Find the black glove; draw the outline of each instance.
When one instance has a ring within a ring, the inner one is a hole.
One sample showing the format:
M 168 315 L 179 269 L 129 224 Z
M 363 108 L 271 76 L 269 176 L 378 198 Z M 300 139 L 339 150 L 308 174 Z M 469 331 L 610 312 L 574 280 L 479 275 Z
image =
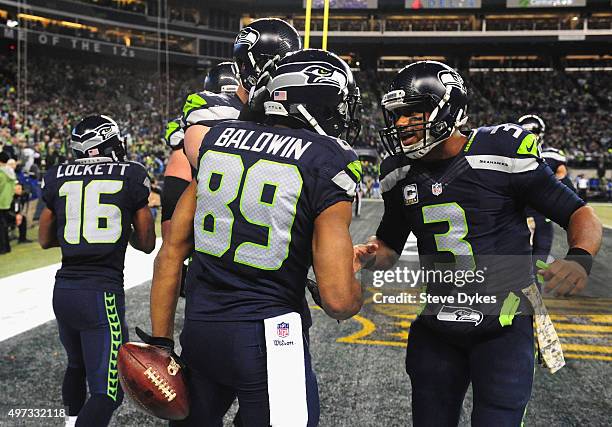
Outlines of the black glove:
M 312 297 L 314 301 L 318 306 L 322 307 L 321 299 L 318 285 L 314 280 L 307 278 L 306 281 L 306 286 L 311 294 Z
M 276 55 L 265 63 L 258 78 L 257 82 L 250 90 L 248 102 L 249 109 L 254 112 L 263 111 L 264 105 L 263 107 L 264 102 L 268 100 L 269 94 L 267 90 L 267 86 L 271 78 L 271 74 L 276 71 L 276 65 L 281 58 L 280 55 Z
M 180 365 L 182 369 L 186 369 L 186 365 L 178 355 L 174 351 L 174 342 L 172 339 L 164 337 L 154 337 L 148 334 L 138 327 L 136 327 L 135 331 L 138 337 L 145 343 L 166 350 L 175 361 L 177 363 Z

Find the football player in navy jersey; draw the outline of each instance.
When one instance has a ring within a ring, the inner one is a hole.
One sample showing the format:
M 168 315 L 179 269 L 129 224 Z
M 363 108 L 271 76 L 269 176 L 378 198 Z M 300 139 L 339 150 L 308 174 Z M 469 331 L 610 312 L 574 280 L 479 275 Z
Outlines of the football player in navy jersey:
M 255 84 L 264 65 L 271 59 L 301 49 L 301 40 L 297 31 L 289 24 L 281 19 L 273 18 L 263 18 L 254 21 L 240 30 L 234 43 L 233 58 L 238 68 L 240 83 L 234 96 L 220 95 L 214 95 L 203 92 L 191 94 L 187 99 L 183 111 L 183 121 L 185 125 L 185 145 L 184 149 L 191 165 L 196 169 L 200 145 L 207 131 L 221 120 L 238 119 L 247 102 L 250 90 Z M 253 120 L 253 116 L 245 112 L 242 116 L 241 120 Z
M 162 194 L 162 238 L 167 232 L 170 225 L 169 221 L 181 195 L 192 179 L 192 169 L 183 149 L 185 134 L 185 124 L 181 115 L 167 124 L 164 139 L 168 147 L 172 150 L 164 172 L 164 186 Z M 232 62 L 222 62 L 213 67 L 208 73 L 204 81 L 204 91 L 190 96 L 192 100 L 196 99 L 195 95 L 205 100 L 209 100 L 216 95 L 222 95 L 231 99 L 235 99 L 239 84 L 239 78 L 237 66 Z M 238 113 L 229 110 L 228 119 L 235 119 Z M 188 120 L 192 120 L 193 116 L 187 115 Z M 191 113 L 196 114 L 193 109 Z
M 84 118 L 72 131 L 71 144 L 75 161 L 55 166 L 45 174 L 42 197 L 46 205 L 40 216 L 39 241 L 44 249 L 60 245 L 62 254 L 62 265 L 56 274 L 53 303 L 61 341 L 67 353 L 68 363 L 62 386 L 63 403 L 68 407 L 68 425 L 87 426 L 107 426 L 114 411 L 122 403 L 123 395 L 117 376 L 117 355 L 120 345 L 128 340 L 128 332 L 125 321 L 125 306 L 123 286 L 123 274 L 125 253 L 128 242 L 135 248 L 146 253 L 152 252 L 155 246 L 155 233 L 153 219 L 148 206 L 150 187 L 149 177 L 142 165 L 128 161 L 118 126 L 110 117 L 97 115 Z M 86 380 L 90 395 L 87 400 Z
M 264 105 L 267 124 L 229 120 L 210 129 L 201 145 L 196 178 L 182 196 L 173 217 L 169 238 L 165 240 L 156 261 L 151 296 L 151 315 L 153 335 L 145 341 L 171 349 L 178 288 L 177 274 L 183 260 L 193 252 L 193 260 L 188 271 L 184 328 L 181 334 L 182 358 L 189 368 L 190 416 L 172 425 L 222 425 L 222 418 L 236 395 L 240 406 L 240 422 L 247 426 L 292 425 L 318 425 L 319 405 L 316 378 L 311 367 L 308 336 L 301 320 L 308 268 L 312 265 L 318 282 L 322 308 L 333 318 L 346 319 L 358 312 L 362 303 L 361 288 L 352 271 L 353 254 L 349 229 L 352 199 L 361 176 L 360 162 L 350 145 L 338 137 L 353 125 L 357 91 L 349 66 L 336 55 L 318 50 L 303 50 L 285 56 L 271 73 L 267 85 L 268 98 Z
M 576 191 L 569 177 L 566 165 L 567 161 L 566 157 L 562 150 L 551 147 L 544 146 L 545 140 L 544 141 L 546 127 L 544 122 L 539 116 L 532 114 L 528 114 L 519 118 L 517 122 L 520 126 L 534 134 L 538 137 L 538 142 L 541 148 L 541 156 L 554 173 L 556 178 L 574 191 Z M 526 210 L 528 225 L 532 234 L 532 246 L 533 264 L 535 267 L 538 260 L 547 262 L 551 250 L 554 234 L 553 226 L 551 220 L 529 206 Z
M 462 78 L 450 66 L 434 61 L 420 61 L 407 66 L 396 75 L 382 101 L 387 127 L 381 131 L 381 137 L 390 154 L 381 164 L 381 185 L 384 201 L 384 214 L 375 236 L 355 248 L 355 268 L 388 269 L 398 260 L 410 232 L 417 238 L 421 267 L 425 272 L 444 273 L 427 275 L 425 292 L 417 296 L 423 310 L 410 327 L 405 367 L 411 379 L 413 425 L 418 426 L 457 426 L 467 386 L 472 383 L 474 397 L 471 421 L 474 426 L 520 426 L 531 391 L 534 363 L 534 338 L 530 302 L 539 307 L 531 264 L 531 250 L 524 210 L 528 204 L 567 229 L 569 249 L 566 259 L 556 260 L 543 274 L 547 287 L 563 295 L 574 295 L 585 287 L 594 256 L 601 245 L 602 227 L 593 211 L 568 188 L 559 182 L 540 156 L 536 137 L 513 123 L 475 129 L 467 136 L 458 131 L 467 119 L 467 93 Z M 563 365 L 558 338 L 554 342 L 555 350 L 546 348 L 542 353 L 551 371 Z M 544 331 L 557 338 L 549 321 L 543 316 L 536 322 L 538 333 Z

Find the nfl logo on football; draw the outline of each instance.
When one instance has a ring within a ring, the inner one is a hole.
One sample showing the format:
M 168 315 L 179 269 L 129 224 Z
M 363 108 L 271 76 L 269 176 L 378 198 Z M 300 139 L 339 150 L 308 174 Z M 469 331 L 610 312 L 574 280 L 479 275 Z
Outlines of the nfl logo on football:
M 286 338 L 289 334 L 289 324 L 285 322 L 282 322 L 277 325 L 277 333 L 278 337 L 282 338 Z

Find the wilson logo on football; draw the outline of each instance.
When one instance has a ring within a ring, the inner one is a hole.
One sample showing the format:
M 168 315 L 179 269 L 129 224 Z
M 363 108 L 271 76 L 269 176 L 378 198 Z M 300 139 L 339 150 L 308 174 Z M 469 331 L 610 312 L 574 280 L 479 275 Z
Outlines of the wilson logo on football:
M 180 366 L 171 356 L 170 361 L 170 362 L 167 368 L 167 371 L 169 375 L 174 376 L 177 374 L 180 369 Z
M 176 396 L 176 392 L 170 386 L 162 376 L 151 367 L 148 367 L 144 374 L 157 389 L 166 397 L 168 402 L 171 402 Z

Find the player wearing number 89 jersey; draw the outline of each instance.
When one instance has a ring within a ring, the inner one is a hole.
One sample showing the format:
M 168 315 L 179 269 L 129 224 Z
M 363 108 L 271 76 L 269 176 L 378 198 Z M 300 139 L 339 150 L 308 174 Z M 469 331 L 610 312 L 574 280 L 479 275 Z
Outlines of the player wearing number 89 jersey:
M 433 61 L 420 61 L 407 66 L 396 75 L 382 101 L 387 127 L 380 132 L 390 155 L 381 164 L 381 185 L 384 201 L 384 214 L 377 231 L 368 244 L 355 246 L 355 257 L 368 269 L 388 269 L 398 261 L 410 232 L 416 236 L 422 273 L 416 285 L 426 284 L 426 292 L 417 295 L 421 312 L 410 326 L 405 366 L 411 379 L 413 426 L 457 426 L 466 389 L 472 384 L 474 399 L 471 421 L 474 426 L 520 426 L 531 391 L 534 360 L 534 335 L 530 303 L 525 294 L 535 290 L 528 230 L 524 214 L 525 206 L 529 204 L 568 230 L 568 239 L 571 249 L 566 260 L 557 260 L 544 275 L 550 286 L 560 293 L 574 293 L 585 287 L 591 256 L 598 251 L 601 241 L 601 226 L 594 214 L 572 191 L 557 181 L 552 172 L 540 156 L 536 136 L 516 125 L 506 124 L 475 129 L 467 136 L 458 130 L 467 121 L 467 93 L 462 79 L 456 71 L 444 64 Z M 555 333 L 547 328 L 548 338 Z M 547 363 L 559 360 L 552 357 Z
M 61 246 L 62 264 L 56 275 L 53 303 L 61 341 L 68 355 L 68 363 L 62 387 L 63 400 L 72 424 L 78 414 L 77 425 L 90 426 L 107 426 L 113 412 L 121 403 L 123 396 L 117 377 L 117 353 L 120 345 L 127 340 L 123 286 L 123 271 L 126 248 L 129 240 L 136 249 L 150 253 L 156 244 L 153 220 L 147 204 L 150 188 L 149 179 L 143 165 L 127 161 L 124 145 L 116 122 L 107 116 L 91 116 L 82 120 L 73 130 L 71 145 L 76 161 L 50 168 L 45 177 L 42 197 L 46 206 L 41 214 L 39 233 L 39 240 L 43 248 Z M 85 380 L 89 385 L 90 398 L 86 400 Z
M 201 145 L 196 179 L 185 192 L 173 216 L 170 241 L 164 243 L 157 258 L 152 290 L 151 313 L 154 335 L 172 337 L 174 306 L 166 301 L 176 299 L 176 272 L 182 259 L 195 249 L 187 277 L 185 321 L 181 335 L 182 357 L 191 370 L 189 382 L 191 408 L 189 417 L 176 425 L 221 425 L 223 414 L 237 395 L 240 408 L 240 421 L 247 426 L 292 425 L 317 425 L 319 408 L 316 378 L 311 368 L 307 333 L 301 318 L 307 272 L 312 264 L 319 285 L 322 308 L 332 317 L 342 319 L 352 316 L 361 307 L 361 289 L 353 275 L 350 236 L 351 204 L 361 173 L 360 163 L 351 147 L 338 137 L 352 122 L 352 75 L 346 63 L 333 54 L 316 50 L 307 50 L 288 55 L 278 63 L 265 87 L 268 93 L 265 103 L 267 122 L 263 124 L 240 121 L 227 121 L 210 129 Z

